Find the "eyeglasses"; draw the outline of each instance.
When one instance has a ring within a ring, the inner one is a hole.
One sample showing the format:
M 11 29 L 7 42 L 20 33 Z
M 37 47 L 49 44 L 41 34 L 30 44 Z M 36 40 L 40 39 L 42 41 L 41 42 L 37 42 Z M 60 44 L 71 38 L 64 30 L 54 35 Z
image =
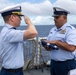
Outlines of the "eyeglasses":
M 54 16 L 55 20 L 56 19 L 60 18 L 60 16 Z
M 21 19 L 19 20 L 22 20 L 21 17 L 22 16 L 16 15 L 17 16 Z
M 22 17 L 18 15 L 17 15 L 20 19 Z
M 22 20 L 20 15 L 14 14 L 13 15 L 18 17 Z

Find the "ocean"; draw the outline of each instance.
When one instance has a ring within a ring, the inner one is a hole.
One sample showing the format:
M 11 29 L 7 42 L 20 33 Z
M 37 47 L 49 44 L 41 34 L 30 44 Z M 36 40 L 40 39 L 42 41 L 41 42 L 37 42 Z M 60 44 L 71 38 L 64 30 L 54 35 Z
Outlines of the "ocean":
M 38 32 L 38 36 L 36 37 L 45 37 L 49 34 L 49 30 L 50 31 L 53 26 L 54 28 L 54 25 L 35 25 L 36 28 Z M 19 29 L 24 30 L 22 29 L 28 28 L 26 26 L 22 26 L 17 29 Z M 72 25 L 75 27 L 76 29 L 76 25 Z
M 48 35 L 51 28 L 55 26 L 53 25 L 35 25 L 36 29 L 37 29 L 38 33 L 37 37 L 46 37 Z M 28 27 L 26 25 L 24 26 L 19 26 L 18 29 L 23 30 L 24 30 Z M 3 26 L 0 26 L 0 30 L 1 30 Z M 76 25 L 72 25 L 75 27 L 76 29 Z
M 36 28 L 38 32 L 38 36 L 36 37 L 46 37 L 48 34 L 50 30 L 54 25 L 35 25 Z M 20 26 L 16 29 L 24 30 L 28 27 L 26 25 L 24 26 Z M 1 30 L 3 26 L 0 26 L 0 32 Z
M 37 29 L 38 33 L 37 37 L 46 37 L 48 34 L 50 30 L 54 25 L 35 25 L 36 29 Z M 23 30 L 27 28 L 27 26 L 21 26 L 17 28 Z

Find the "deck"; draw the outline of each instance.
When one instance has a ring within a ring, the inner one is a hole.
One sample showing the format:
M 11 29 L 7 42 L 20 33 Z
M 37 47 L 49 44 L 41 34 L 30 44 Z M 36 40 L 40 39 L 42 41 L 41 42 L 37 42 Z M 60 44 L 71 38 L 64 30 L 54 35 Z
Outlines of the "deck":
M 35 69 L 37 68 L 33 69 L 32 69 L 24 71 L 24 75 L 50 75 L 50 68 L 44 67 L 42 68 Z

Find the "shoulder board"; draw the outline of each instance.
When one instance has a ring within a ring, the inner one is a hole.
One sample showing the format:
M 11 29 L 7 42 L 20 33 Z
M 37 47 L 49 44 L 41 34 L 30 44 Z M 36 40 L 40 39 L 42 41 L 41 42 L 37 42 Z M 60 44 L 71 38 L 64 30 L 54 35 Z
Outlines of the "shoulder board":
M 75 29 L 75 27 L 74 27 L 70 25 L 68 26 L 67 27 L 71 29 Z

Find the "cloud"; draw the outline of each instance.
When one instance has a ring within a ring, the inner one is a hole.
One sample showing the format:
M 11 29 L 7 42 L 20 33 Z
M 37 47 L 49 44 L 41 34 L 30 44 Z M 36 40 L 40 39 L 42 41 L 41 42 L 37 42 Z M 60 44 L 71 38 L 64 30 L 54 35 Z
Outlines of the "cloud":
M 24 14 L 28 16 L 33 16 L 31 17 L 30 18 L 34 24 L 39 24 L 37 25 L 41 24 L 48 24 L 46 23 L 50 24 L 48 23 L 50 22 L 46 21 L 50 19 L 46 16 L 50 16 L 52 13 L 52 4 L 49 0 L 45 0 L 45 1 L 41 3 L 37 3 L 33 4 L 34 3 L 25 2 L 21 3 L 22 9 Z M 8 5 L 11 6 L 9 5 L 13 5 L 16 3 L 10 3 L 9 1 L 3 0 L 0 2 L 2 4 L 0 5 L 4 5 L 0 7 L 0 10 Z M 25 24 L 23 18 L 21 24 L 25 25 L 23 24 Z M 43 17 L 44 16 L 46 17 Z M 2 21 L 2 20 L 1 19 L 1 21 Z M 45 23 L 44 22 L 45 20 Z M 3 23 L 2 22 L 2 24 L 3 24 Z
M 28 2 L 21 3 L 23 12 L 26 16 L 27 13 L 27 15 L 31 15 L 34 16 L 32 15 L 36 16 L 34 15 L 38 16 L 43 15 L 41 16 L 46 16 L 51 15 L 52 11 L 52 5 L 50 1 L 49 0 L 45 0 L 43 3 L 35 4 L 37 3 L 33 4 Z
M 41 22 L 43 17 L 41 16 L 36 17 L 35 19 L 33 18 L 31 18 L 32 22 L 35 24 L 37 24 Z
M 53 22 L 53 18 L 50 16 L 38 16 L 34 18 L 31 18 L 31 21 L 36 25 L 44 25 L 55 24 Z
M 69 16 L 68 17 L 68 22 L 71 24 L 75 24 L 76 26 L 76 15 L 71 15 Z
M 37 3 L 23 2 L 21 2 L 22 10 L 23 14 L 27 15 L 28 16 L 29 16 L 33 23 L 39 25 L 54 24 L 53 18 L 51 16 L 53 13 L 53 8 L 51 7 L 55 6 L 59 6 L 62 7 L 71 12 L 71 14 L 76 15 L 76 7 L 75 9 L 76 5 L 76 0 L 56 0 L 56 3 L 55 1 L 52 5 L 51 0 L 44 0 L 44 1 L 40 3 L 41 2 Z M 0 0 L 0 10 L 8 5 L 10 5 L 8 6 L 13 5 L 17 3 L 11 2 L 8 0 Z M 68 15 L 70 16 L 68 20 L 70 20 L 68 22 L 72 24 L 74 23 L 75 25 L 76 21 L 75 23 L 76 18 L 75 20 L 76 17 L 74 16 L 72 16 Z M 25 24 L 23 19 L 21 24 L 25 25 L 23 24 Z M 2 21 L 0 17 L 0 23 L 3 24 L 2 22 L 3 20 Z
M 53 17 L 49 16 L 32 16 L 30 17 L 29 17 L 33 24 L 36 25 L 54 25 Z M 25 22 L 22 18 L 21 25 L 25 25 Z
M 0 14 L 0 26 L 3 26 L 4 24 L 3 17 L 2 19 Z
M 11 3 L 7 0 L 0 0 L 0 10 L 4 8 L 9 5 L 10 6 L 16 4 L 12 2 Z

